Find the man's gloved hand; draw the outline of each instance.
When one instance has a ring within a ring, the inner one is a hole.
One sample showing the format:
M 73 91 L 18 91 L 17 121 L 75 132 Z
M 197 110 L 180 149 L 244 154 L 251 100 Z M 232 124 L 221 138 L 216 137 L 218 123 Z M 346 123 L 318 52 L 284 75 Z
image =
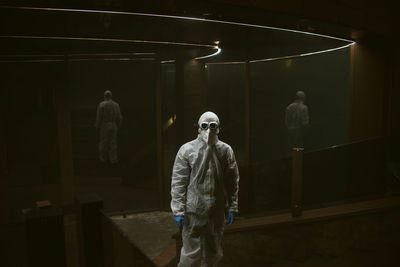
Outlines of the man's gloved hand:
M 235 216 L 234 212 L 230 211 L 229 212 L 227 218 L 227 225 L 230 226 L 233 224 Z
M 179 228 L 183 228 L 184 222 L 184 216 L 175 216 L 175 221 Z

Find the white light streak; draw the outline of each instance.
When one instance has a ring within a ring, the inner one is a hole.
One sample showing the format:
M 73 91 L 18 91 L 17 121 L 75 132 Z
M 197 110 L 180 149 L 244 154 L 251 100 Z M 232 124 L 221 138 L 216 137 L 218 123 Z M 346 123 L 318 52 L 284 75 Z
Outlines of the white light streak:
M 65 57 L 65 55 L 61 54 L 16 54 L 12 55 L 8 54 L 0 54 L 0 57 Z
M 13 55 L 7 54 L 0 54 L 0 57 L 64 57 L 66 56 L 71 57 L 92 56 L 148 56 L 152 56 L 156 55 L 156 53 L 150 52 L 144 52 L 142 53 L 81 53 L 77 54 L 73 53 L 63 54 L 11 54 Z
M 68 61 L 72 62 L 91 61 L 153 61 L 156 59 L 152 58 L 73 58 L 71 59 L 69 58 L 65 60 L 61 59 L 16 59 L 4 60 L 0 59 L 1 64 L 2 63 L 23 62 L 64 62 Z
M 326 53 L 342 49 L 346 48 L 355 44 L 355 42 L 351 42 L 353 43 L 347 44 L 345 45 L 340 47 L 329 49 L 313 52 L 295 55 L 286 56 L 270 58 L 253 60 L 249 61 L 249 63 L 255 63 L 262 62 L 279 60 L 284 59 L 289 59 L 297 57 L 301 57 L 314 55 L 319 54 Z
M 154 58 L 107 58 L 97 59 L 93 58 L 95 59 L 86 59 L 89 60 L 96 60 L 113 61 L 153 61 L 156 59 Z M 74 61 L 75 59 L 71 59 L 71 61 Z M 76 59 L 78 60 L 80 60 L 81 59 Z
M 0 58 L 0 63 L 15 63 L 22 62 L 26 63 L 26 62 L 30 63 L 53 62 L 64 62 L 64 60 L 58 59 L 40 59 L 24 60 L 23 59 L 17 60 L 1 60 Z
M 197 44 L 193 43 L 173 42 L 164 41 L 146 40 L 119 39 L 103 38 L 80 37 L 76 37 L 54 36 L 40 36 L 10 35 L 0 35 L 0 38 L 31 39 L 38 39 L 61 40 L 65 40 L 88 41 L 100 41 L 115 42 L 138 43 L 162 44 L 169 45 L 189 46 L 200 47 L 211 48 L 215 48 L 215 45 Z
M 213 65 L 218 64 L 222 65 L 229 64 L 244 64 L 247 62 L 243 61 L 236 61 L 234 62 L 215 62 L 207 63 L 207 65 Z
M 127 15 L 162 18 L 184 20 L 206 22 L 246 27 L 288 32 L 313 36 L 336 40 L 347 42 L 349 44 L 335 48 L 302 54 L 279 57 L 264 59 L 260 59 L 249 61 L 251 63 L 293 58 L 298 57 L 307 56 L 330 52 L 345 48 L 356 43 L 352 40 L 321 34 L 297 30 L 261 25 L 229 21 L 218 20 L 195 17 L 168 15 L 148 13 L 132 12 L 119 11 L 101 10 L 74 9 L 64 8 L 53 8 L 31 7 L 0 6 L 2 8 L 27 10 L 50 11 L 66 12 L 85 13 L 111 14 L 120 15 Z M 118 42 L 141 43 L 163 44 L 170 45 L 192 46 L 214 48 L 218 50 L 216 52 L 206 56 L 196 57 L 197 60 L 212 57 L 218 55 L 221 51 L 216 42 L 217 46 L 213 45 L 208 45 L 172 42 L 160 41 L 132 40 L 118 39 L 96 38 L 59 37 L 49 37 L 27 36 L 22 37 L 20 36 L 0 36 L 0 37 L 13 38 L 59 39 L 68 40 L 104 41 Z
M 84 53 L 76 54 L 72 53 L 67 55 L 72 56 L 78 56 L 76 57 L 83 56 L 138 56 L 155 55 L 155 53 L 151 52 L 143 52 L 141 53 Z
M 195 58 L 195 60 L 198 60 L 207 58 L 215 56 L 219 54 L 222 50 L 221 48 L 217 47 L 214 48 L 218 50 L 217 51 L 209 55 L 198 57 Z
M 161 64 L 173 63 L 176 61 L 174 60 L 164 60 L 166 61 L 161 61 Z
M 76 9 L 62 8 L 53 8 L 31 7 L 21 7 L 5 6 L 1 6 L 1 8 L 17 9 L 30 10 L 55 11 L 65 12 L 88 13 L 112 14 L 119 15 L 133 15 L 138 16 L 153 17 L 175 19 L 207 22 L 225 24 L 232 25 L 248 27 L 282 31 L 303 34 L 326 38 L 348 42 L 354 42 L 351 40 L 320 34 L 309 32 L 297 30 L 269 26 L 253 24 L 228 21 L 210 19 L 194 17 L 180 16 L 149 13 L 131 12 L 121 11 L 99 10 Z

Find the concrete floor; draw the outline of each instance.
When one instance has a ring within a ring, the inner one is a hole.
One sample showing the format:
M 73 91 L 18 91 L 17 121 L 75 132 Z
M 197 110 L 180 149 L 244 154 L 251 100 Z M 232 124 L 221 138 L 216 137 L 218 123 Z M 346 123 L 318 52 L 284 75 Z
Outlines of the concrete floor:
M 126 185 L 121 177 L 105 177 L 83 176 L 78 176 L 75 178 L 76 186 L 76 195 L 85 194 L 96 194 L 103 200 L 105 212 L 119 212 L 126 211 L 149 210 L 154 209 L 158 207 L 158 194 L 156 188 L 150 185 L 139 185 L 135 186 L 131 185 Z
M 158 211 L 153 212 L 147 212 L 131 214 L 124 216 L 120 215 L 111 217 L 114 222 L 121 228 L 129 239 L 149 258 L 153 260 L 167 249 L 175 244 L 175 239 L 171 238 L 178 230 L 174 220 L 172 212 Z
M 153 260 L 159 256 L 174 245 L 176 241 L 171 237 L 178 231 L 171 212 L 163 211 L 153 211 L 141 212 L 143 211 L 156 209 L 158 204 L 156 188 L 150 183 L 137 185 L 132 185 L 124 183 L 124 179 L 120 177 L 111 175 L 106 177 L 84 176 L 76 176 L 76 194 L 96 193 L 104 202 L 104 210 L 111 214 L 118 212 L 123 215 L 111 215 L 111 218 L 121 230 L 125 233 L 127 238 L 149 258 Z M 275 258 L 269 262 L 267 266 L 278 267 L 284 267 L 288 266 L 299 267 L 314 267 L 325 266 L 330 267 L 365 266 L 392 266 L 381 262 L 386 258 L 390 263 L 394 259 L 388 259 L 397 253 L 390 251 L 375 250 L 371 251 L 359 250 L 350 250 L 345 253 L 334 257 L 330 257 L 326 255 L 312 254 L 308 259 L 303 261 L 293 260 L 283 257 L 279 258 Z M 66 237 L 67 249 L 68 267 L 79 267 L 79 259 L 75 241 L 73 237 L 76 226 L 73 217 L 66 220 L 65 224 L 66 228 Z M 230 266 L 229 257 L 236 255 L 240 255 L 240 251 L 227 249 L 220 266 Z M 225 246 L 230 247 L 228 235 L 224 240 Z M 294 240 L 290 242 L 298 242 Z M 378 258 L 380 262 L 376 262 Z

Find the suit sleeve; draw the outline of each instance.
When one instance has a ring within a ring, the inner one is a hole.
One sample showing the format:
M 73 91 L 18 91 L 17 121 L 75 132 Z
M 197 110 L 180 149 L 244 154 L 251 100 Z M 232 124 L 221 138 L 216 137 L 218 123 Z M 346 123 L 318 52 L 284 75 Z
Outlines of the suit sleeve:
M 289 127 L 289 110 L 288 106 L 285 110 L 285 125 L 288 129 Z
M 99 128 L 102 120 L 102 109 L 100 103 L 97 108 L 96 116 L 96 120 L 95 127 L 98 128 Z
M 183 216 L 185 212 L 186 202 L 186 193 L 189 180 L 190 172 L 190 167 L 187 159 L 185 155 L 185 150 L 183 145 L 178 152 L 176 156 L 173 168 L 171 186 L 171 209 L 175 217 L 176 216 Z
M 309 122 L 309 115 L 308 108 L 309 107 L 305 106 L 303 111 L 302 118 L 302 125 L 304 126 L 308 126 Z
M 120 127 L 122 123 L 123 117 L 121 113 L 119 104 L 117 104 L 117 121 L 118 127 Z
M 229 183 L 227 192 L 228 196 L 228 201 L 229 205 L 228 209 L 229 211 L 238 212 L 238 202 L 239 182 L 239 178 L 240 180 L 238 168 L 234 153 L 232 149 L 233 148 L 229 148 L 227 155 L 227 160 L 228 166 L 227 164 L 228 172 L 228 181 L 225 181 Z

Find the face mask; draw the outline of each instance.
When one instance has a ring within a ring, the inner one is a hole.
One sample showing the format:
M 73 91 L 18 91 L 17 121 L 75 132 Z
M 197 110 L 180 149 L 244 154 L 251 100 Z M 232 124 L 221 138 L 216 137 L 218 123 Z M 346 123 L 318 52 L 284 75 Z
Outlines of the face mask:
M 200 134 L 202 139 L 204 140 L 206 144 L 210 146 L 215 144 L 217 141 L 217 135 L 215 130 L 212 130 L 209 129 L 205 130 L 201 130 Z

